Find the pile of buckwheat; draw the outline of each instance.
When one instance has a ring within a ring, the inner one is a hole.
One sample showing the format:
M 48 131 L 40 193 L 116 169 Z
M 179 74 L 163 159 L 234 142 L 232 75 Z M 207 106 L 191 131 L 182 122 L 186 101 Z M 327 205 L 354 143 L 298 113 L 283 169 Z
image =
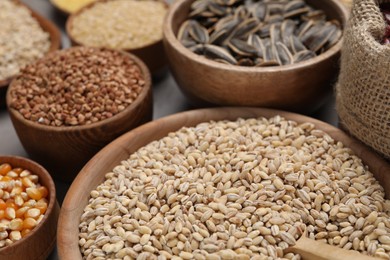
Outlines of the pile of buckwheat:
M 167 11 L 166 7 L 161 1 L 147 0 L 140 1 L 132 0 L 117 0 L 97 3 L 92 7 L 83 11 L 74 17 L 70 29 L 70 35 L 78 42 L 86 46 L 107 47 L 117 49 L 130 49 L 142 47 L 158 41 L 162 39 L 162 28 L 164 17 Z
M 143 259 L 301 259 L 292 253 L 284 254 L 283 249 L 293 245 L 306 228 L 309 237 L 336 246 L 389 260 L 390 246 L 390 201 L 384 199 L 384 191 L 367 168 L 350 150 L 310 123 L 299 124 L 277 116 L 272 118 L 247 119 L 202 123 L 194 127 L 185 127 L 157 141 L 153 141 L 137 151 L 106 175 L 106 180 L 94 190 L 81 218 L 79 243 L 84 259 L 104 259 L 108 258 Z
M 41 124 L 53 126 L 67 126 L 86 125 L 109 118 L 117 114 L 133 103 L 142 90 L 145 83 L 144 76 L 140 68 L 128 54 L 113 50 L 84 47 L 76 47 L 55 52 L 23 69 L 10 90 L 11 99 L 10 106 L 19 111 L 24 118 Z
M 31 12 L 25 7 L 17 4 L 10 0 L 1 0 L 0 3 L 0 59 L 0 81 L 9 78 L 18 74 L 21 68 L 41 57 L 50 49 L 50 35 L 42 29 L 36 19 L 31 16 Z

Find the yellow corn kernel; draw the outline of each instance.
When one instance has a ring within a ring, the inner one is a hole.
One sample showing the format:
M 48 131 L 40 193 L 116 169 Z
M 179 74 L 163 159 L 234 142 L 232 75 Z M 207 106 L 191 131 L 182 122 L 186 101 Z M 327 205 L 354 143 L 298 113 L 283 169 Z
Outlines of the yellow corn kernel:
M 17 241 L 21 239 L 22 238 L 21 233 L 20 231 L 11 231 L 9 235 L 9 239 L 11 239 L 13 241 Z
M 23 228 L 24 222 L 23 220 L 19 218 L 14 218 L 16 219 L 11 220 L 9 224 L 9 228 L 12 230 L 21 231 Z
M 15 219 L 16 215 L 16 212 L 14 208 L 12 207 L 7 207 L 5 210 L 5 218 L 9 219 L 10 220 Z
M 40 210 L 35 208 L 30 208 L 32 209 L 28 209 L 24 216 L 26 217 L 24 218 L 31 218 L 38 219 L 41 214 Z
M 29 233 L 31 232 L 31 229 L 23 229 L 21 232 L 22 237 L 24 237 Z
M 39 188 L 38 186 L 38 189 L 41 194 L 42 198 L 46 198 L 47 197 L 49 192 L 48 193 L 48 189 L 44 186 L 40 186 Z
M 25 177 L 23 178 L 22 179 L 22 185 L 26 188 L 35 187 L 35 183 L 34 183 L 29 179 L 31 178 Z
M 39 190 L 39 189 L 32 187 L 26 189 L 26 193 L 27 193 L 29 197 L 35 200 L 40 200 L 43 196 L 41 195 L 43 195 Z
M 23 218 L 25 214 L 29 208 L 30 207 L 22 207 L 16 210 L 16 218 Z
M 44 214 L 46 212 L 48 205 L 46 202 L 42 201 L 38 201 L 35 205 L 34 208 L 36 208 L 40 210 L 41 214 Z
M 6 175 L 9 171 L 13 170 L 12 169 L 11 165 L 7 163 L 4 163 L 0 165 L 0 175 Z
M 31 218 L 25 218 L 23 222 L 23 226 L 22 224 L 23 229 L 32 229 L 37 225 L 37 221 L 35 219 Z

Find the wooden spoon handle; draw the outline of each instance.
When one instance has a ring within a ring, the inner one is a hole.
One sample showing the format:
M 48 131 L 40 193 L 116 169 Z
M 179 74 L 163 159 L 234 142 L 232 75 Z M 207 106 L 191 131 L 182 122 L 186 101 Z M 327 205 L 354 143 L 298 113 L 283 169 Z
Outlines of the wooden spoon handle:
M 300 254 L 304 260 L 374 260 L 378 258 L 376 258 L 362 254 L 356 251 L 343 249 L 310 239 L 305 237 L 301 237 L 297 242 L 297 244 L 284 250 L 286 253 L 290 252 Z

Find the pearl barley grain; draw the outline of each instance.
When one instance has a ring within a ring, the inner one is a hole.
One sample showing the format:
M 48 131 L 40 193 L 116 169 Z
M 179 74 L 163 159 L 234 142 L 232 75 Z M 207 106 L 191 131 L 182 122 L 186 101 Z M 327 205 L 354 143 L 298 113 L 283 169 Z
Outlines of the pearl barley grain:
M 193 127 L 185 127 L 141 148 L 106 175 L 106 180 L 90 194 L 100 194 L 91 198 L 81 218 L 79 227 L 80 247 L 83 258 L 92 258 L 90 245 L 83 245 L 83 237 L 89 237 L 96 246 L 95 250 L 114 247 L 113 238 L 119 236 L 119 226 L 127 230 L 123 240 L 125 248 L 134 251 L 131 257 L 138 259 L 157 259 L 162 254 L 174 259 L 273 259 L 281 258 L 300 259 L 298 255 L 283 253 L 283 249 L 295 244 L 305 228 L 310 238 L 323 241 L 338 247 L 358 250 L 367 254 L 380 256 L 389 259 L 390 247 L 390 201 L 385 200 L 383 189 L 359 158 L 350 150 L 310 123 L 299 124 L 277 116 L 272 118 L 244 119 L 203 123 Z M 111 236 L 111 240 L 105 245 L 96 245 L 95 237 Z M 95 227 L 93 235 L 88 229 L 89 223 L 103 217 L 103 223 Z M 105 253 L 105 258 L 120 257 L 108 249 Z M 363 191 L 358 193 L 350 188 L 362 185 Z M 120 205 L 128 208 L 128 214 L 119 210 Z M 320 210 L 324 205 L 329 205 L 329 211 Z M 376 201 L 367 206 L 365 200 Z M 332 163 L 339 160 L 340 165 Z M 291 174 L 298 175 L 291 179 Z
M 145 46 L 158 41 L 162 39 L 162 30 L 164 17 L 167 10 L 166 6 L 160 1 L 150 1 L 116 0 L 114 1 L 100 2 L 82 12 L 74 17 L 70 30 L 70 35 L 78 42 L 85 46 L 102 47 L 106 47 L 116 49 L 133 49 Z

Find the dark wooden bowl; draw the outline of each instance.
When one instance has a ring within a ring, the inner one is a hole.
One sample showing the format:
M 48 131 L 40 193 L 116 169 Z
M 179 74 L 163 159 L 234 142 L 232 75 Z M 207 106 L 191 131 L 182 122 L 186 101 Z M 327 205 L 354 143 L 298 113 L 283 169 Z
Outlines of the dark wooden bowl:
M 346 147 L 350 147 L 369 167 L 371 171 L 386 190 L 387 194 L 390 194 L 390 178 L 386 177 L 390 174 L 390 166 L 378 156 L 359 142 L 351 138 L 339 129 L 328 124 L 312 118 L 293 113 L 276 110 L 256 108 L 219 108 L 215 109 L 207 109 L 185 112 L 170 116 L 151 122 L 133 130 L 117 139 L 108 145 L 97 154 L 86 164 L 72 184 L 63 202 L 58 225 L 57 246 L 60 259 L 67 260 L 75 260 L 82 259 L 78 243 L 79 225 L 81 216 L 85 207 L 88 203 L 90 192 L 105 180 L 105 174 L 109 172 L 123 160 L 127 159 L 138 149 L 155 140 L 160 139 L 168 134 L 169 132 L 176 131 L 184 126 L 194 126 L 199 123 L 214 120 L 234 120 L 238 118 L 251 118 L 263 116 L 268 118 L 277 115 L 281 115 L 287 119 L 296 121 L 300 123 L 307 122 L 314 123 L 317 129 L 323 130 L 336 140 L 343 142 Z
M 42 221 L 25 237 L 9 246 L 0 249 L 0 259 L 12 260 L 31 259 L 46 259 L 54 248 L 56 240 L 57 222 L 60 210 L 59 204 L 56 199 L 56 192 L 55 185 L 49 173 L 40 165 L 28 159 L 15 156 L 4 156 L 0 155 L 0 164 L 4 163 L 8 163 L 15 167 L 19 167 L 30 170 L 34 174 L 39 176 L 39 182 L 47 188 L 49 192 L 49 196 L 48 200 L 49 202 L 47 210 Z
M 65 126 L 59 127 L 42 125 L 38 123 L 27 120 L 16 110 L 10 107 L 11 100 L 10 91 L 16 82 L 17 78 L 11 83 L 7 95 L 7 105 L 13 125 L 24 148 L 31 157 L 45 166 L 55 178 L 68 182 L 71 182 L 82 167 L 92 156 L 107 144 L 122 134 L 152 119 L 153 107 L 150 72 L 141 60 L 129 53 L 123 52 L 125 55 L 129 55 L 141 69 L 142 73 L 145 78 L 145 84 L 141 92 L 134 102 L 124 110 L 112 117 L 92 124 L 80 126 Z
M 52 52 L 61 48 L 61 34 L 59 30 L 56 25 L 55 25 L 50 21 L 40 15 L 32 9 L 26 5 L 19 1 L 14 1 L 18 4 L 27 7 L 31 12 L 32 17 L 36 19 L 44 31 L 45 31 L 50 34 L 50 38 L 51 44 L 48 53 Z M 5 99 L 7 88 L 11 81 L 12 81 L 13 77 L 11 77 L 4 79 L 0 79 L 0 108 L 5 106 Z
M 162 39 L 157 41 L 149 44 L 142 47 L 130 49 L 122 49 L 122 50 L 133 54 L 139 57 L 143 61 L 144 61 L 147 66 L 153 75 L 156 74 L 158 75 L 163 70 L 167 63 L 163 44 Z M 84 7 L 77 12 L 73 14 L 71 14 L 67 20 L 66 25 L 66 32 L 70 39 L 72 46 L 83 46 L 85 45 L 76 40 L 72 34 L 72 29 L 74 17 L 75 17 L 86 10 L 89 9 L 99 2 L 107 2 L 111 0 L 98 0 Z M 166 6 L 167 10 L 169 5 L 163 0 L 156 0 L 163 2 Z M 105 46 L 98 46 L 101 47 L 107 47 Z
M 313 111 L 321 105 L 326 97 L 331 91 L 339 71 L 338 63 L 342 44 L 342 40 L 321 55 L 306 61 L 291 65 L 258 68 L 229 65 L 212 61 L 192 52 L 182 45 L 176 37 L 179 28 L 188 15 L 191 3 L 195 0 L 184 0 L 175 2 L 171 7 L 166 17 L 164 25 L 164 45 L 170 68 L 175 79 L 181 89 L 193 104 L 198 105 L 209 104 L 243 106 L 257 106 L 279 108 L 307 113 Z M 314 0 L 306 0 L 309 4 L 315 8 L 324 10 L 329 19 L 337 19 L 343 27 L 348 17 L 346 9 L 339 0 L 320 1 Z

